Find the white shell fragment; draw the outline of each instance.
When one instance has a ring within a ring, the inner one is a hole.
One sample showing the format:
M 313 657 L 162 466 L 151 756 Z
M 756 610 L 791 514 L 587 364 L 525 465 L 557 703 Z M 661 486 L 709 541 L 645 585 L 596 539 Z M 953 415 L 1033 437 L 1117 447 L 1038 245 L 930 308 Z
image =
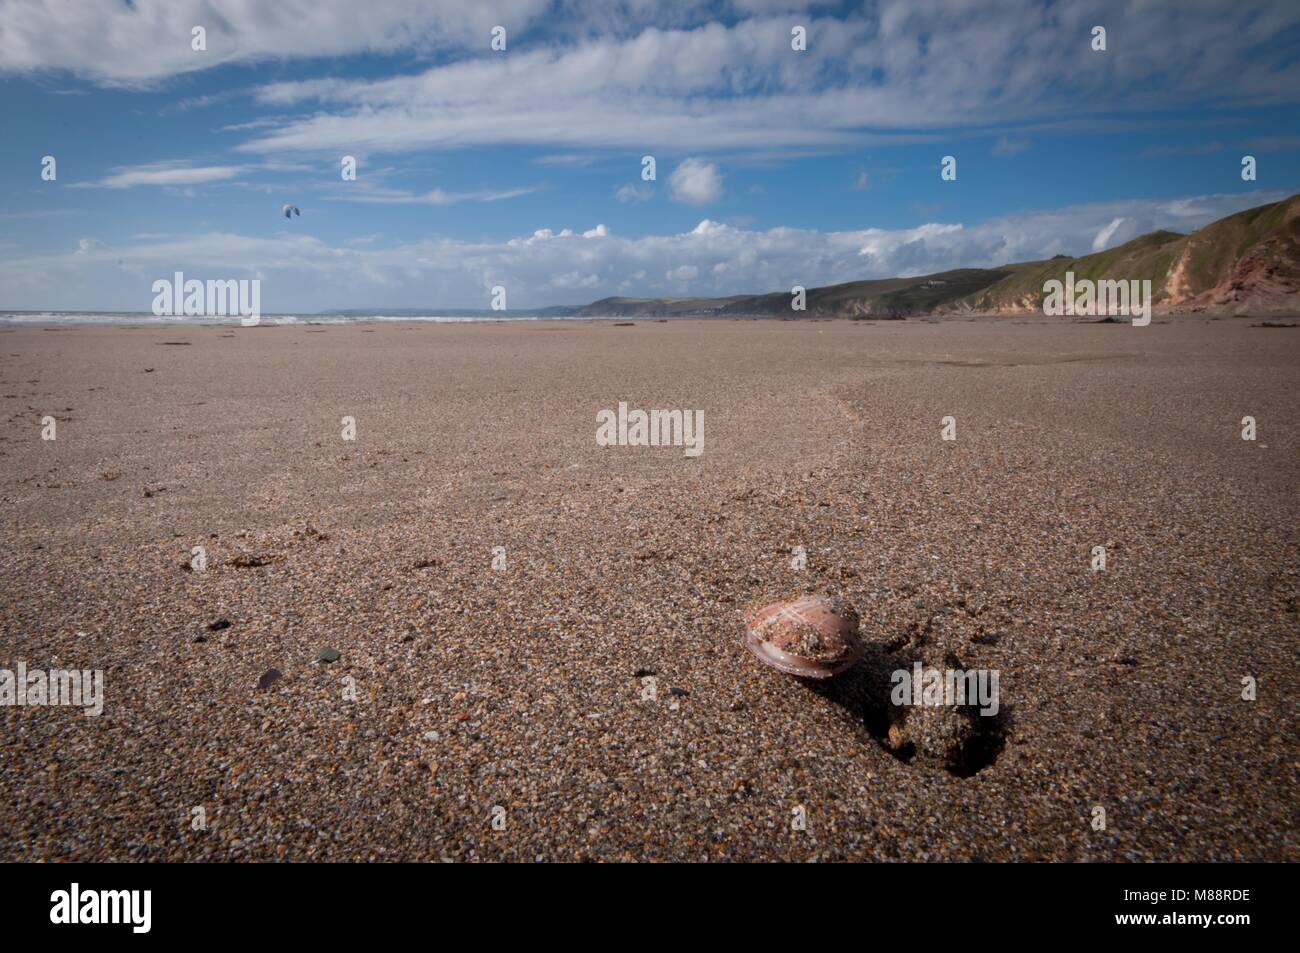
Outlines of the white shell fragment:
M 851 667 L 863 656 L 864 647 L 858 635 L 859 620 L 855 611 L 838 599 L 821 596 L 806 595 L 791 601 L 779 602 L 744 612 L 746 626 L 745 645 L 764 663 L 787 674 L 816 679 L 829 678 Z

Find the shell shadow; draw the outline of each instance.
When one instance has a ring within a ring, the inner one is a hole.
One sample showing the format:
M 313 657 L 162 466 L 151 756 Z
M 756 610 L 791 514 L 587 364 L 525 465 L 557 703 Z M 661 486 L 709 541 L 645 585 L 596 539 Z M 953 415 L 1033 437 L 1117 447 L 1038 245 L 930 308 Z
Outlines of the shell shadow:
M 930 751 L 917 743 L 907 730 L 907 719 L 914 708 L 895 705 L 890 698 L 895 685 L 894 673 L 901 669 L 910 670 L 916 662 L 927 662 L 919 650 L 911 646 L 893 647 L 879 643 L 868 643 L 862 658 L 855 666 L 834 678 L 823 681 L 801 680 L 808 689 L 832 702 L 863 727 L 886 752 L 903 762 L 936 763 L 955 777 L 971 777 L 994 763 L 1005 747 L 1012 725 L 1012 706 L 1000 702 L 996 715 L 980 716 L 975 705 L 960 706 L 951 710 L 955 717 L 966 719 L 960 744 L 952 745 L 942 751 Z M 944 660 L 951 668 L 965 668 L 955 656 L 950 655 Z

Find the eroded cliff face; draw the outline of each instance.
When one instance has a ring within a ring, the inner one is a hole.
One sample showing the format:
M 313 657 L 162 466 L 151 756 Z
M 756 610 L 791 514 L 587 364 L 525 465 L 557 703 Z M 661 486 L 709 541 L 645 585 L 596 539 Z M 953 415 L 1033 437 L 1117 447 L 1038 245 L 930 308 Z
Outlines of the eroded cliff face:
M 1286 204 L 1279 225 L 1243 251 L 1210 286 L 1198 290 L 1185 280 L 1171 288 L 1170 303 L 1174 309 L 1184 308 L 1199 311 L 1231 313 L 1275 313 L 1300 311 L 1300 201 L 1293 199 Z M 1190 243 L 1186 257 L 1190 262 L 1196 246 Z
M 1170 271 L 1164 287 L 1161 291 L 1165 300 L 1161 302 L 1166 306 L 1177 306 L 1185 303 L 1193 297 L 1193 293 L 1188 277 L 1188 269 L 1190 258 L 1189 250 L 1185 245 L 1183 250 Z
M 1049 278 L 1062 279 L 1067 270 L 1089 278 L 1139 279 L 1152 281 L 1155 311 L 1167 313 L 1255 314 L 1300 313 L 1300 195 L 1279 203 L 1255 208 L 1219 220 L 1189 236 L 1159 235 L 1145 236 L 1108 251 L 1021 271 L 984 291 L 942 307 L 946 312 L 1011 313 L 1041 313 L 1042 283 Z

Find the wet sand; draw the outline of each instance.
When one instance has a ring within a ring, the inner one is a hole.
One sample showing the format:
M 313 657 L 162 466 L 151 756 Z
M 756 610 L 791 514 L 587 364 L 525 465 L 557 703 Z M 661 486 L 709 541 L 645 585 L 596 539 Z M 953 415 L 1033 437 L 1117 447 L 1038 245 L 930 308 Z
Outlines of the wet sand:
M 1300 564 L 1300 330 L 1180 317 L 1146 327 L 999 321 L 418 324 L 270 327 L 0 328 L 0 487 L 6 530 L 0 542 L 0 667 L 104 669 L 104 713 L 91 718 L 72 708 L 0 707 L 0 860 L 495 859 L 1298 860 L 1295 805 Z M 992 742 L 960 772 L 920 752 L 892 751 L 882 721 L 890 670 L 917 661 L 999 671 L 1001 708 Z M 860 614 L 869 657 L 833 687 L 813 687 L 764 667 L 741 645 L 741 610 L 807 591 L 843 596 Z M 705 452 L 596 445 L 596 413 L 619 405 L 704 411 Z M 57 440 L 41 441 L 41 417 L 57 418 Z M 1244 415 L 1257 419 L 1258 440 L 1240 438 Z M 194 546 L 206 548 L 207 569 L 188 569 Z M 1091 571 L 1093 547 L 1106 547 L 1107 570 Z M 956 418 L 956 441 L 941 440 L 942 417 Z M 342 417 L 355 417 L 357 440 L 342 440 Z M 1241 699 L 1245 675 L 1258 681 L 1256 701 Z

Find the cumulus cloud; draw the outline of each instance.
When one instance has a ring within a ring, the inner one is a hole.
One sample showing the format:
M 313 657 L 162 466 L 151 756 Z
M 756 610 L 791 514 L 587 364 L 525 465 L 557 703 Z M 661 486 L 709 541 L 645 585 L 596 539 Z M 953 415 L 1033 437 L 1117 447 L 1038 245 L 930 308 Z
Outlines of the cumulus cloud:
M 714 203 L 721 197 L 723 176 L 716 165 L 693 158 L 688 158 L 679 164 L 672 173 L 669 180 L 670 189 L 676 201 L 697 206 Z
M 521 308 L 588 301 L 611 295 L 721 295 L 809 287 L 871 278 L 931 273 L 964 266 L 985 267 L 1061 254 L 1087 254 L 1101 231 L 1121 227 L 1136 234 L 1162 228 L 1186 232 L 1242 209 L 1285 198 L 1284 192 L 1262 192 L 1092 204 L 1009 215 L 974 224 L 933 222 L 906 229 L 868 229 L 828 232 L 799 228 L 748 229 L 704 219 L 687 232 L 623 238 L 601 225 L 586 229 L 540 229 L 530 235 L 492 243 L 433 239 L 388 246 L 327 243 L 309 235 L 292 233 L 270 238 L 227 233 L 207 233 L 118 242 L 88 238 L 58 254 L 0 256 L 0 309 L 105 308 L 148 311 L 151 281 L 179 270 L 198 278 L 262 277 L 263 310 L 293 312 L 407 303 L 413 306 L 485 308 L 491 284 L 506 285 L 512 306 Z
M 599 285 L 599 277 L 594 274 L 583 274 L 577 271 L 557 276 L 548 283 L 550 287 L 558 289 L 583 289 L 594 288 Z

